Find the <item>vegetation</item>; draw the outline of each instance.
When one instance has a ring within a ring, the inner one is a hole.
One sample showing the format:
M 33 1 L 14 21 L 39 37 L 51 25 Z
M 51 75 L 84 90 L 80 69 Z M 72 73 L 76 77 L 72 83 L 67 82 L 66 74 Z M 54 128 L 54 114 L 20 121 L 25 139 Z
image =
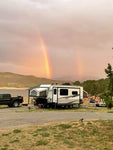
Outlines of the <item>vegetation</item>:
M 103 98 L 105 102 L 108 109 L 111 109 L 113 107 L 113 103 L 111 93 L 108 91 L 107 91 L 101 95 L 101 98 Z
M 78 81 L 76 81 L 72 84 L 76 85 L 80 85 L 84 87 L 84 90 L 88 92 L 89 94 L 94 95 L 99 95 L 107 90 L 108 84 L 109 84 L 109 80 L 107 79 L 101 79 L 99 80 L 88 80 L 81 83 Z
M 102 112 L 109 113 L 113 113 L 113 108 L 109 110 L 105 107 L 100 107 L 102 108 L 98 107 L 88 107 L 84 108 L 80 107 L 82 108 L 77 109 L 79 108 L 67 109 L 61 109 L 63 108 L 55 109 L 30 109 L 32 110 L 25 109 L 21 110 L 23 109 L 19 110 L 19 109 L 14 112 L 30 112 L 28 113 L 33 112 L 47 112 L 51 111 L 52 112 L 56 111 L 65 112 L 95 112 L 104 113 Z
M 111 96 L 113 96 L 113 72 L 112 67 L 109 63 L 107 69 L 105 69 L 106 74 L 107 74 L 108 79 L 109 77 L 109 84 L 108 89 L 111 93 Z
M 109 63 L 108 66 L 105 70 L 106 73 L 109 80 L 108 88 L 107 89 L 102 95 L 102 96 L 104 99 L 106 103 L 108 108 L 111 109 L 113 106 L 113 72 L 112 67 Z
M 38 126 L 26 128 L 4 131 L 0 131 L 0 150 L 14 150 L 19 149 L 26 150 L 30 149 L 31 150 L 53 150 L 57 150 L 61 149 L 65 150 L 69 149 L 76 150 L 84 149 L 85 150 L 91 149 L 89 150 L 112 150 L 113 146 L 113 121 L 102 121 L 101 120 L 97 121 L 79 122 L 74 121 L 65 123 L 55 124 L 51 125 L 51 124 L 43 126 Z M 20 132 L 15 132 L 15 131 L 19 131 Z
M 89 80 L 85 81 L 82 83 L 78 82 L 80 81 L 76 81 L 72 84 L 76 85 L 80 85 L 84 87 L 84 91 L 85 89 L 89 94 L 97 96 L 99 96 L 103 99 L 105 100 L 107 107 L 107 108 L 111 109 L 113 106 L 113 70 L 111 65 L 109 63 L 106 69 L 105 68 L 105 72 L 107 75 L 107 79 L 93 80 Z

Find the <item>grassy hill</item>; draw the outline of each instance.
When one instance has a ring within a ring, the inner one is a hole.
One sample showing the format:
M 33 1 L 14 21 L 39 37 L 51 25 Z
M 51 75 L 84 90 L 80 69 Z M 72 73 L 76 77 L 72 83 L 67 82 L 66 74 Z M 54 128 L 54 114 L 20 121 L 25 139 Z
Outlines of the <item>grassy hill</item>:
M 52 80 L 44 78 L 40 78 L 33 76 L 22 75 L 13 73 L 5 72 L 0 72 L 0 87 L 12 87 L 21 88 L 25 88 L 35 86 L 41 84 L 46 84 L 59 83 L 59 84 L 64 82 L 62 81 L 60 81 Z

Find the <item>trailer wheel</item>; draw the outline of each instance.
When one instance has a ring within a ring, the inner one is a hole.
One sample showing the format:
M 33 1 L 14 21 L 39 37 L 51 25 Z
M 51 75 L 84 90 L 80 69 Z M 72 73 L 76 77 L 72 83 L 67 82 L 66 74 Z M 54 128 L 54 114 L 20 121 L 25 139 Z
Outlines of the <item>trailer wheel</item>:
M 18 101 L 14 101 L 13 106 L 15 107 L 19 107 L 19 103 L 20 104 Z

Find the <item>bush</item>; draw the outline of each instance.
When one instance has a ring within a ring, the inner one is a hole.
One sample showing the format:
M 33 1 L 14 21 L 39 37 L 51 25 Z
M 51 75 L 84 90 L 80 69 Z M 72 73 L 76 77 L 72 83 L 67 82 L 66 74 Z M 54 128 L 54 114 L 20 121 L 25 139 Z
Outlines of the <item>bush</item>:
M 13 129 L 13 133 L 20 133 L 22 131 L 18 129 L 15 129 L 14 131 Z
M 108 109 L 111 109 L 113 107 L 113 103 L 111 93 L 110 91 L 107 91 L 101 95 L 101 98 L 104 99 L 105 102 Z

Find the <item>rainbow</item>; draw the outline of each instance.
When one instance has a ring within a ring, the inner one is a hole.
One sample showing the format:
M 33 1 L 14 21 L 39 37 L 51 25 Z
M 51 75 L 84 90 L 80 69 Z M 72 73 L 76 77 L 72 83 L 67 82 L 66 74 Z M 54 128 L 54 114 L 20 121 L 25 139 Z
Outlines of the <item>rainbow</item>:
M 44 58 L 45 63 L 45 67 L 47 78 L 51 78 L 52 76 L 50 64 L 49 58 L 46 46 L 43 39 L 40 37 L 41 50 L 42 50 Z
M 45 69 L 47 78 L 51 79 L 52 77 L 52 73 L 51 69 L 50 60 L 48 54 L 47 48 L 43 38 L 40 36 L 39 40 L 40 40 L 41 49 L 43 53 L 44 61 L 45 67 L 44 65 Z M 76 62 L 75 61 L 77 68 L 77 72 L 76 72 L 79 79 L 81 79 L 81 78 L 83 74 L 83 66 L 82 61 L 80 57 L 79 51 L 77 50 L 75 50 Z

